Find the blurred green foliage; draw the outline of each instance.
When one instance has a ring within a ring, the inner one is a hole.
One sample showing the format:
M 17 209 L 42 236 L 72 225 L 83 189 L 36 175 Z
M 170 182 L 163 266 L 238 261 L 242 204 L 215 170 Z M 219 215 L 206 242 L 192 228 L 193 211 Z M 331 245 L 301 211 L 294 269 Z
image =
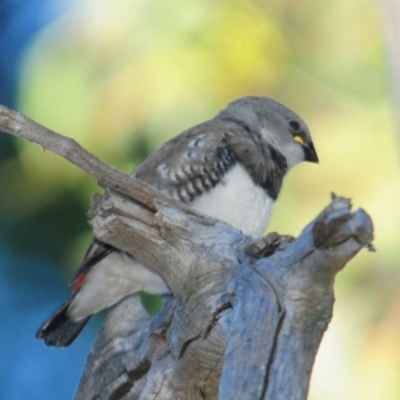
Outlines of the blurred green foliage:
M 329 201 L 330 191 L 352 198 L 355 205 L 364 207 L 373 216 L 376 232 L 376 254 L 362 252 L 337 278 L 335 315 L 318 356 L 311 387 L 310 399 L 398 399 L 400 394 L 400 326 L 398 315 L 400 304 L 400 248 L 399 163 L 383 38 L 376 4 L 366 1 L 273 0 L 269 2 L 232 0 L 218 1 L 173 0 L 168 2 L 141 0 L 99 1 L 81 0 L 77 6 L 43 30 L 32 43 L 25 57 L 19 93 L 21 111 L 48 128 L 73 137 L 89 150 L 110 163 L 128 172 L 161 143 L 185 129 L 212 116 L 234 98 L 247 94 L 268 95 L 296 110 L 309 123 L 320 159 L 320 166 L 303 165 L 292 171 L 286 181 L 269 229 L 296 235 Z M 3 230 L 14 247 L 29 254 L 39 253 L 57 262 L 71 277 L 91 236 L 85 215 L 92 192 L 98 189 L 95 183 L 75 167 L 34 145 L 18 141 L 18 153 L 0 164 L 3 185 L 0 200 Z

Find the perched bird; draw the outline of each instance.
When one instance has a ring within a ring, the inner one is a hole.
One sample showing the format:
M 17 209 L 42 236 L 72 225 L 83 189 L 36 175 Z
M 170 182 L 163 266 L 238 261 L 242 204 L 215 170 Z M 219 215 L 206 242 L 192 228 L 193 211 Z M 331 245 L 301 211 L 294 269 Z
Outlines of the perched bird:
M 132 176 L 212 217 L 222 220 L 246 234 L 256 238 L 262 235 L 269 221 L 273 205 L 279 194 L 284 176 L 293 167 L 303 161 L 319 162 L 308 128 L 302 119 L 291 110 L 269 98 L 248 96 L 232 102 L 214 118 L 189 129 L 167 142 L 137 167 Z M 132 256 L 94 238 L 80 267 L 72 281 L 73 292 L 70 298 L 56 310 L 38 330 L 36 338 L 43 339 L 47 345 L 61 347 L 70 345 L 93 314 L 116 303 L 127 295 L 141 291 L 157 294 L 169 292 L 162 277 L 140 263 Z

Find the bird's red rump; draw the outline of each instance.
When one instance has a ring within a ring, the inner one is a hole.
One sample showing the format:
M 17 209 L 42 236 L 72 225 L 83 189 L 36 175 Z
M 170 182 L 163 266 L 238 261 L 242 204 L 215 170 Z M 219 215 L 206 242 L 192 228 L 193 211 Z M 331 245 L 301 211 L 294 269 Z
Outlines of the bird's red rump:
M 74 293 L 76 293 L 81 287 L 82 286 L 85 279 L 87 273 L 81 273 L 76 279 L 74 283 L 73 290 Z

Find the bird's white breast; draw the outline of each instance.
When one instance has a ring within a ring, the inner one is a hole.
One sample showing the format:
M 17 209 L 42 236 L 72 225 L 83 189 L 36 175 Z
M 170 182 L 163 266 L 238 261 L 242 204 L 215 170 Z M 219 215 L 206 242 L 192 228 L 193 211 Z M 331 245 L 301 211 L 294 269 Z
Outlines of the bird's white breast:
M 273 205 L 273 201 L 261 187 L 257 186 L 244 168 L 240 164 L 236 164 L 224 177 L 222 182 L 218 183 L 215 188 L 196 199 L 191 205 L 195 209 L 208 215 L 228 223 L 245 234 L 256 238 L 261 236 L 265 230 L 269 221 Z

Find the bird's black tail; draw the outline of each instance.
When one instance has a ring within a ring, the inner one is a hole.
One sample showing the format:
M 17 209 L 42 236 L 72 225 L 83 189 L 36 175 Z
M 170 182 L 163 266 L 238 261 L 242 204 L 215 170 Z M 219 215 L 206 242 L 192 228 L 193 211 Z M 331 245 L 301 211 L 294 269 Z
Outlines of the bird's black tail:
M 36 339 L 43 339 L 47 346 L 62 347 L 67 347 L 73 342 L 90 318 L 90 316 L 75 322 L 68 316 L 67 311 L 75 296 L 73 294 L 69 299 L 58 308 L 43 324 L 38 330 L 36 334 Z

